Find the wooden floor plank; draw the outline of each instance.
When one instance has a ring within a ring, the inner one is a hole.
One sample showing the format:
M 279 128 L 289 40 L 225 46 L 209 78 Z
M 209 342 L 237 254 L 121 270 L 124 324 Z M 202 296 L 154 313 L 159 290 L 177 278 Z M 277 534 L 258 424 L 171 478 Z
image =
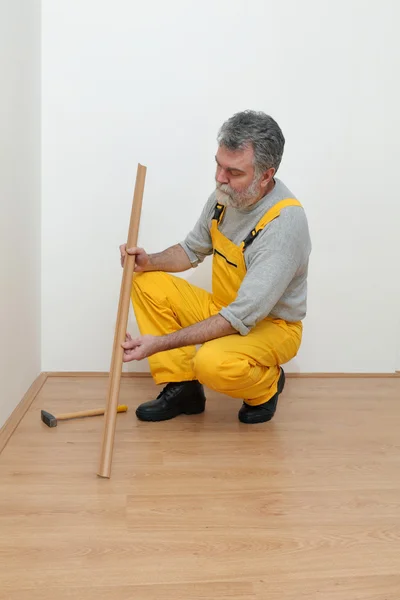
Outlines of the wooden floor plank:
M 295 578 L 299 583 L 314 578 L 324 578 L 377 575 L 397 575 L 400 571 L 400 529 L 375 526 L 368 529 L 363 526 L 300 527 L 280 529 L 241 530 L 236 528 L 221 530 L 199 530 L 152 531 L 124 528 L 122 524 L 105 520 L 103 529 L 99 529 L 97 522 L 85 527 L 71 525 L 43 528 L 37 540 L 38 528 L 27 528 L 15 533 L 12 542 L 0 541 L 0 552 L 7 569 L 2 575 L 2 585 L 7 588 L 23 581 L 25 586 L 35 587 L 42 585 L 44 573 L 52 573 L 52 586 L 63 588 L 73 583 L 79 587 L 90 587 L 94 582 L 98 585 L 135 585 L 212 582 L 223 581 L 255 583 L 269 577 L 272 581 Z M 15 526 L 3 530 L 3 538 L 11 536 Z
M 345 600 L 398 600 L 400 588 L 400 574 L 383 576 L 369 575 L 362 577 L 348 577 L 344 578 L 336 577 L 321 579 L 312 579 L 302 582 L 300 587 L 298 582 L 288 578 L 280 581 L 271 581 L 267 579 L 254 585 L 256 600 Z
M 99 586 L 94 584 L 90 587 L 72 587 L 64 589 L 50 586 L 42 590 L 38 588 L 18 591 L 18 600 L 108 600 L 112 599 L 121 600 L 250 600 L 256 600 L 252 584 L 246 583 L 219 582 L 207 583 L 201 583 L 189 584 L 156 584 L 139 586 L 133 585 Z M 4 596 L 4 600 L 16 600 L 15 596 L 10 593 Z

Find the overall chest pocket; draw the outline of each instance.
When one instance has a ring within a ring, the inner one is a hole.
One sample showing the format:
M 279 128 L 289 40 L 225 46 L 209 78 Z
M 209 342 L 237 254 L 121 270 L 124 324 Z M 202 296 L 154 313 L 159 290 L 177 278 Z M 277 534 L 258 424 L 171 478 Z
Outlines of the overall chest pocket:
M 214 250 L 214 256 L 216 256 L 220 257 L 225 260 L 227 264 L 232 266 L 233 267 L 237 268 L 238 266 L 237 264 L 231 261 L 222 253 L 219 250 L 215 249 Z

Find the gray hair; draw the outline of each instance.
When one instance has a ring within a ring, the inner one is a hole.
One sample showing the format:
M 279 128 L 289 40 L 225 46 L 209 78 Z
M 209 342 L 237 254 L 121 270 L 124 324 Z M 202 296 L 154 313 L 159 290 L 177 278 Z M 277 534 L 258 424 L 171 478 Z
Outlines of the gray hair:
M 258 112 L 250 110 L 246 110 L 235 114 L 222 125 L 219 131 L 217 139 L 218 143 L 230 150 L 239 150 L 244 149 L 249 146 L 253 147 L 254 153 L 254 165 L 256 176 L 260 176 L 266 170 L 273 168 L 277 171 L 281 162 L 285 143 L 285 139 L 280 128 L 274 119 L 270 116 L 262 112 Z

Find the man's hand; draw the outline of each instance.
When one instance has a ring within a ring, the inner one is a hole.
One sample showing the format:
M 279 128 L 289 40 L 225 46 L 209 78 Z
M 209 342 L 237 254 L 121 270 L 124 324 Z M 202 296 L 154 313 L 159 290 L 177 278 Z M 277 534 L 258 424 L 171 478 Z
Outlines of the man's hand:
M 127 254 L 136 256 L 134 271 L 139 272 L 150 270 L 151 264 L 149 256 L 143 248 L 136 247 L 127 249 L 127 243 L 120 246 L 121 261 L 121 265 L 123 268 L 126 255 Z
M 144 335 L 133 339 L 128 332 L 126 335 L 126 340 L 122 345 L 124 351 L 123 362 L 129 362 L 133 360 L 141 360 L 152 355 L 160 350 L 160 337 L 149 335 Z
M 147 254 L 144 249 L 135 247 L 127 249 L 127 244 L 123 244 L 119 246 L 121 258 L 120 258 L 122 267 L 124 266 L 124 262 L 127 254 L 136 256 L 134 272 L 141 272 L 148 271 L 181 272 L 190 269 L 192 265 L 188 256 L 182 246 L 179 244 L 174 245 L 159 253 L 151 254 Z
M 228 335 L 238 335 L 238 333 L 225 318 L 218 314 L 203 321 L 162 336 L 145 335 L 132 339 L 129 333 L 126 333 L 126 341 L 121 345 L 124 349 L 124 354 L 123 361 L 128 362 L 134 360 L 141 360 L 153 354 L 177 348 L 205 343 L 207 341 Z

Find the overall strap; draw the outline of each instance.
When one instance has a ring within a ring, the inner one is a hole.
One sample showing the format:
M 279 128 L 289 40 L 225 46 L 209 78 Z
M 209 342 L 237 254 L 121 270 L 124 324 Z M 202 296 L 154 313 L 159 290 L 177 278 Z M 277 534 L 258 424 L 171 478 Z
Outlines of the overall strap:
M 214 214 L 212 218 L 212 220 L 216 220 L 217 224 L 217 225 L 221 222 L 226 206 L 219 203 L 217 203 L 214 209 Z
M 286 207 L 292 206 L 296 206 L 301 207 L 301 203 L 297 200 L 292 198 L 288 198 L 278 202 L 269 209 L 259 221 L 255 227 L 245 238 L 242 243 L 242 250 L 244 251 L 254 240 L 257 236 L 264 228 L 268 224 L 280 215 L 281 210 Z

